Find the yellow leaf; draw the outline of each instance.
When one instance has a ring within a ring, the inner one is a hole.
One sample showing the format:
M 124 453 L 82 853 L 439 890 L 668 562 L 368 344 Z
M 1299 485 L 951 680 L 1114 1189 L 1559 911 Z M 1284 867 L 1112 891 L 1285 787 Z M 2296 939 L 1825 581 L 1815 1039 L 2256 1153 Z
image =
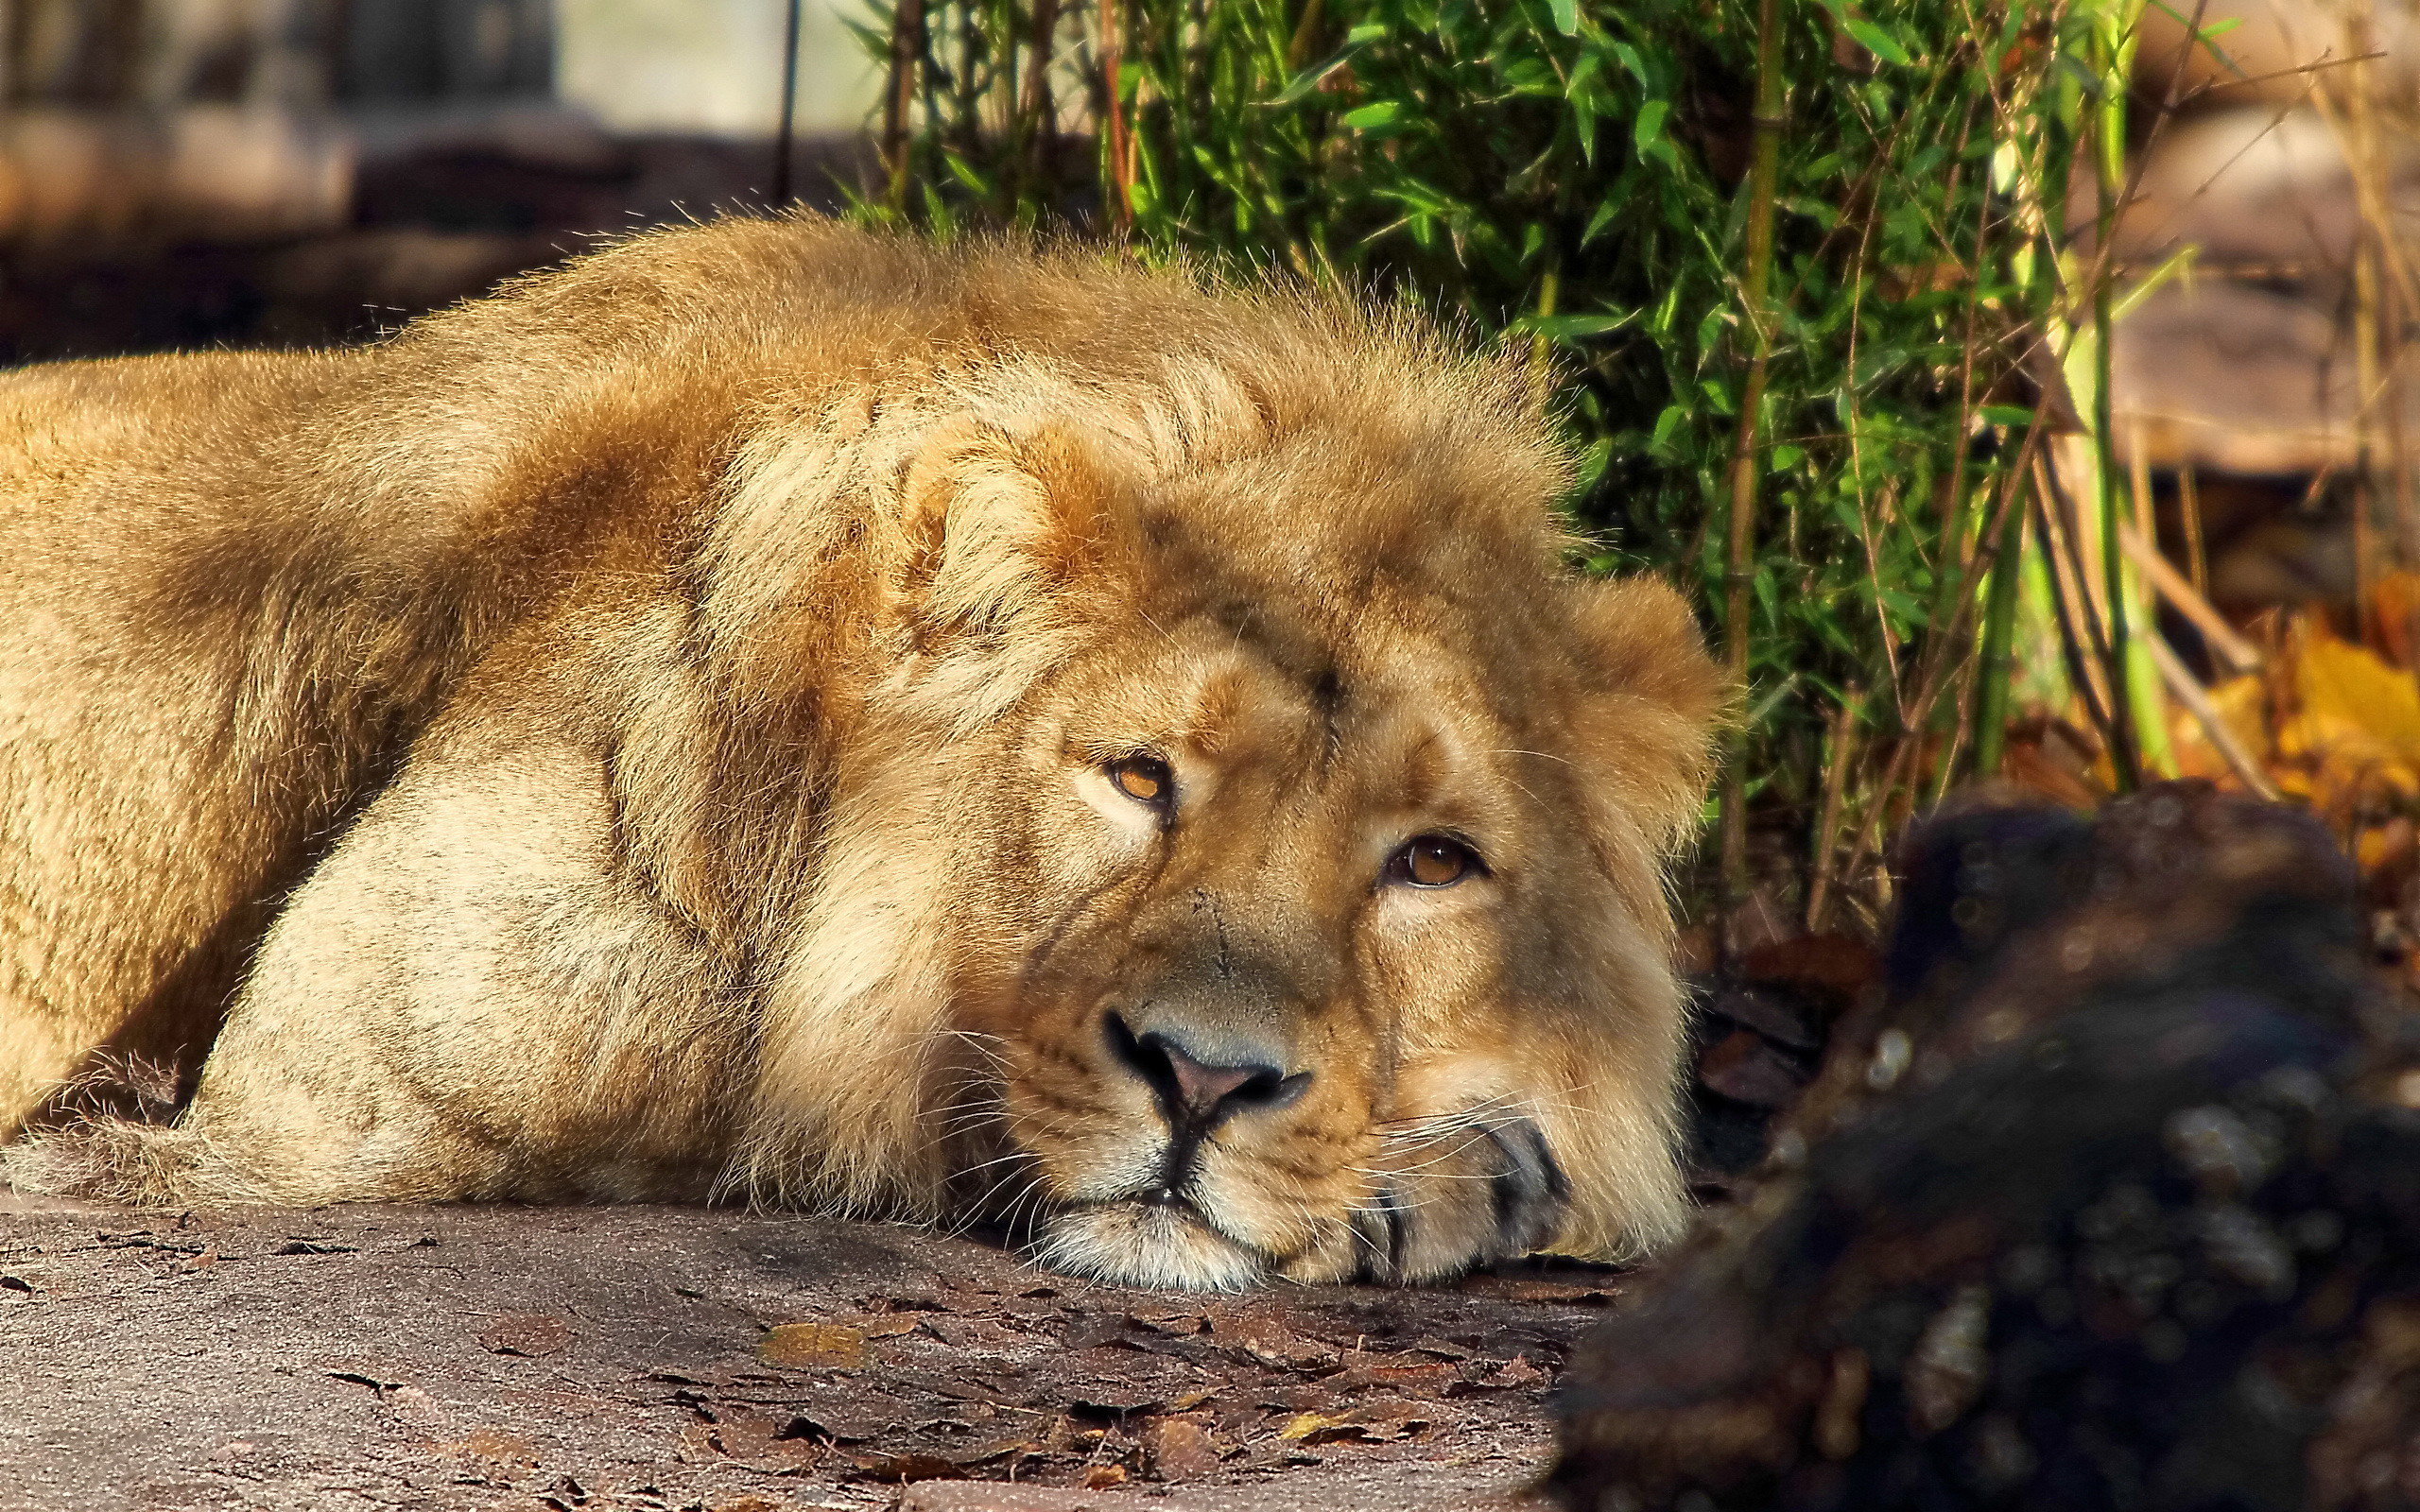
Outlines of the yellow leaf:
M 759 1344 L 759 1357 L 769 1364 L 788 1368 L 819 1368 L 856 1369 L 866 1364 L 865 1335 L 856 1328 L 808 1322 L 780 1325 L 770 1330 Z
M 1280 1430 L 1279 1437 L 1297 1442 L 1323 1430 L 1346 1426 L 1344 1418 L 1305 1412 L 1296 1416 Z
M 2420 766 L 2420 682 L 2362 646 L 2314 632 L 2302 646 L 2294 673 L 2300 712 L 2281 734 L 2280 746 L 2290 753 L 2318 755 L 2355 762 Z

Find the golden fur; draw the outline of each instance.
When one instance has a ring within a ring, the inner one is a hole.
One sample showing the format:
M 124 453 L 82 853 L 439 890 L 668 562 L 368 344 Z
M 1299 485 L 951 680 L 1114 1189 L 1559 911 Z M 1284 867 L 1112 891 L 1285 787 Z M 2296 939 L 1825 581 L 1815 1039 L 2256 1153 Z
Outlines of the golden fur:
M 727 222 L 637 238 L 355 351 L 132 358 L 0 377 L 0 1130 L 14 1180 L 164 1200 L 695 1199 L 724 1192 L 847 1211 L 1030 1217 L 1055 1263 L 1119 1280 L 1221 1288 L 1268 1277 L 1443 1277 L 1509 1249 L 1624 1256 L 1672 1235 L 1685 1206 L 1672 1146 L 1681 1018 L 1659 867 L 1695 817 L 1720 686 L 1678 597 L 1653 582 L 1589 583 L 1566 573 L 1548 504 L 1565 466 L 1519 372 L 1401 318 L 1317 296 L 1228 291 L 1075 252 L 945 251 L 807 220 Z M 174 1126 L 68 1116 L 78 1078 L 114 1057 L 201 1069 Z M 1424 834 L 1478 853 L 1454 885 L 1410 885 L 1403 848 Z

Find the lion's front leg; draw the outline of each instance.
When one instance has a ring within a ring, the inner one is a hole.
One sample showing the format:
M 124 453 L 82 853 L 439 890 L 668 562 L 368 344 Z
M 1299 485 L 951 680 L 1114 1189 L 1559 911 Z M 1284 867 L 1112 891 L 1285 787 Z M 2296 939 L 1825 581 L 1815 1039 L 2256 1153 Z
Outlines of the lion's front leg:
M 469 721 L 423 741 L 398 782 L 373 803 L 278 917 L 176 1133 L 207 1151 L 205 1190 L 297 1202 L 356 1199 L 700 1197 L 723 1162 L 747 1033 L 729 970 L 701 929 L 663 903 L 631 862 L 606 767 L 588 744 L 531 732 L 530 723 Z

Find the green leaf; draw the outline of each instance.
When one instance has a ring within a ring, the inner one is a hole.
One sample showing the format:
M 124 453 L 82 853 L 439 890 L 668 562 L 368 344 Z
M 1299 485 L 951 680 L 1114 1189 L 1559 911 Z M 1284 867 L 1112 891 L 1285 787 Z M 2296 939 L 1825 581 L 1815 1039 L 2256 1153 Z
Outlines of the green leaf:
M 944 154 L 945 164 L 952 177 L 968 189 L 979 195 L 988 193 L 991 186 L 960 154 L 953 151 Z
M 1651 154 L 1655 146 L 1664 141 L 1664 125 L 1669 111 L 1669 101 L 1661 98 L 1648 100 L 1641 106 L 1634 122 L 1633 139 L 1636 149 L 1642 158 Z
M 1842 15 L 1840 22 L 1843 29 L 1869 51 L 1883 61 L 1903 66 L 1912 63 L 1912 58 L 1895 38 L 1872 23 L 1852 16 Z
M 1382 100 L 1359 107 L 1339 117 L 1340 124 L 1350 129 L 1368 131 L 1391 126 L 1402 115 L 1402 103 L 1394 100 Z
M 1572 36 L 1579 34 L 1579 18 L 1577 0 L 1548 0 L 1548 5 L 1556 26 L 1564 35 Z
M 1523 334 L 1542 335 L 1555 340 L 1569 340 L 1608 334 L 1622 329 L 1637 321 L 1637 314 L 1634 312 L 1627 315 L 1594 314 L 1573 314 L 1525 317 L 1513 322 L 1511 328 Z

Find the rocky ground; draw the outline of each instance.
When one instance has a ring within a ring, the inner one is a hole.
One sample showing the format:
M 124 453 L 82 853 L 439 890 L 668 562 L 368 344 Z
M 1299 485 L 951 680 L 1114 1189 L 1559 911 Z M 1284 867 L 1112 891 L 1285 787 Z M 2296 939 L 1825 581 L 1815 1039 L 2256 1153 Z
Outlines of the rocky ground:
M 938 1512 L 1271 1512 L 1337 1508 L 1477 1509 L 1508 1505 L 1550 1454 L 1547 1392 L 1571 1343 L 1604 1314 L 1617 1279 L 1581 1269 L 1477 1278 L 1455 1290 L 1293 1288 L 1236 1298 L 1116 1290 L 1042 1273 L 986 1245 L 878 1226 L 682 1209 L 355 1208 L 174 1215 L 0 1198 L 0 1508 L 705 1508 L 735 1512 L 813 1506 Z

